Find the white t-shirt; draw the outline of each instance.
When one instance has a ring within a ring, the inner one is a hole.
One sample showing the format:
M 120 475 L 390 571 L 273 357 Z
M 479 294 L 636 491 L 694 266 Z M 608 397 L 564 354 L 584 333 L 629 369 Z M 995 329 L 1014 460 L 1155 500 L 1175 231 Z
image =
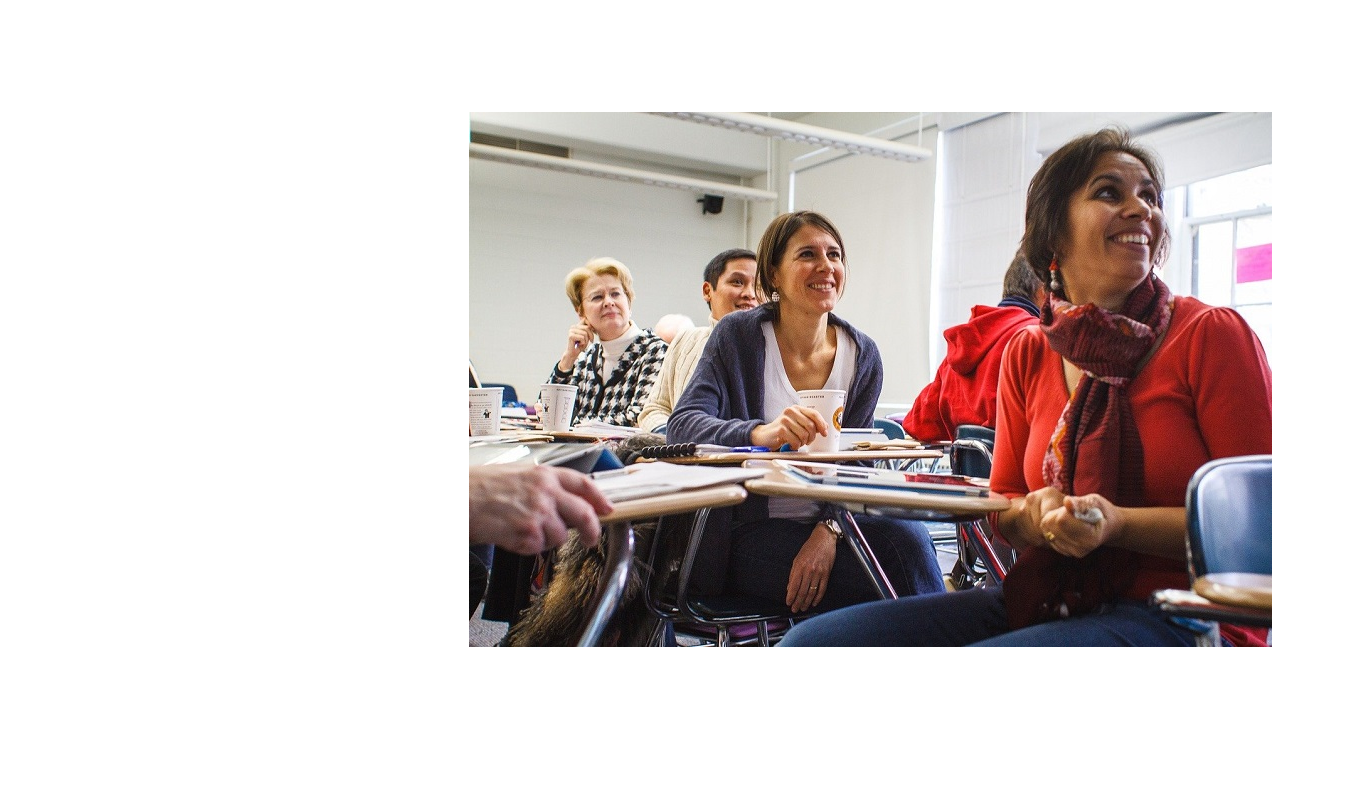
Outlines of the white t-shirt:
M 766 422 L 774 420 L 789 406 L 797 404 L 797 392 L 788 379 L 771 320 L 760 323 L 765 342 L 764 387 L 763 411 Z M 830 374 L 824 385 L 816 388 L 837 389 L 847 391 L 852 385 L 856 370 L 857 354 L 856 344 L 842 328 L 836 327 L 836 353 Z M 774 518 L 815 520 L 819 518 L 819 503 L 799 498 L 770 498 L 768 500 L 769 515 Z

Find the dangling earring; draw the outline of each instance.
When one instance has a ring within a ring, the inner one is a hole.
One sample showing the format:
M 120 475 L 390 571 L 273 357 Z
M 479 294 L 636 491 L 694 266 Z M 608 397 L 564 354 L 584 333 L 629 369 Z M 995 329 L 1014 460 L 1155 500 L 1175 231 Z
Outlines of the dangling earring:
M 1050 275 L 1050 280 L 1049 287 L 1052 293 L 1058 293 L 1063 288 L 1059 278 L 1059 268 L 1056 260 L 1052 255 L 1052 261 L 1049 267 Z
M 775 303 L 779 302 L 780 298 L 779 292 L 777 290 L 773 290 L 770 296 L 770 301 Z

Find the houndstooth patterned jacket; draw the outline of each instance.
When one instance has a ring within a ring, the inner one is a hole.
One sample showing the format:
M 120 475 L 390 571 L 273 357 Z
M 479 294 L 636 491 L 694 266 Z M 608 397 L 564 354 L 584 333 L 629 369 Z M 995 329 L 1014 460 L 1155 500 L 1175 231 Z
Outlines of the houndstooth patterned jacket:
M 634 427 L 661 370 L 667 347 L 666 342 L 645 328 L 626 348 L 608 382 L 602 384 L 599 377 L 603 368 L 603 351 L 600 342 L 593 342 L 577 361 L 570 373 L 559 372 L 556 362 L 548 379 L 549 383 L 578 385 L 577 397 L 573 410 L 572 421 L 574 425 L 583 420 L 597 420 L 614 425 Z

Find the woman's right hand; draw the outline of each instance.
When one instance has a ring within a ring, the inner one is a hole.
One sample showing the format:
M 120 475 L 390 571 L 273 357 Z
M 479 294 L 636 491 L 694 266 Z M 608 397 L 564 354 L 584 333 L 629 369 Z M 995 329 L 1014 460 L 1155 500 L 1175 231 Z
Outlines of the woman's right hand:
M 580 321 L 569 328 L 566 347 L 558 365 L 561 372 L 570 372 L 582 352 L 590 345 L 593 334 L 591 327 L 584 321 Z
M 818 436 L 824 436 L 828 434 L 827 422 L 818 410 L 798 405 L 792 405 L 787 407 L 779 417 L 772 421 L 756 427 L 751 434 L 752 445 L 767 447 L 771 450 L 776 450 L 786 443 L 793 450 L 799 450 L 803 445 L 808 444 Z
M 1012 509 L 1000 516 L 1000 531 L 1014 548 L 1020 550 L 1049 546 L 1049 542 L 1044 538 L 1045 517 L 1053 511 L 1063 506 L 1065 495 L 1059 490 L 1050 485 L 1030 492 L 1025 497 L 1014 499 Z

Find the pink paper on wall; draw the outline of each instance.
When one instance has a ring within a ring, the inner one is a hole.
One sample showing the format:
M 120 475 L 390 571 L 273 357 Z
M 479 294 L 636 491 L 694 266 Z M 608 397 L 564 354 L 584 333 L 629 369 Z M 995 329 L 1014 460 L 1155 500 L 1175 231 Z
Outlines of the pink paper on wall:
M 1268 244 L 1235 249 L 1236 283 L 1242 283 L 1268 280 L 1272 279 L 1272 245 Z

